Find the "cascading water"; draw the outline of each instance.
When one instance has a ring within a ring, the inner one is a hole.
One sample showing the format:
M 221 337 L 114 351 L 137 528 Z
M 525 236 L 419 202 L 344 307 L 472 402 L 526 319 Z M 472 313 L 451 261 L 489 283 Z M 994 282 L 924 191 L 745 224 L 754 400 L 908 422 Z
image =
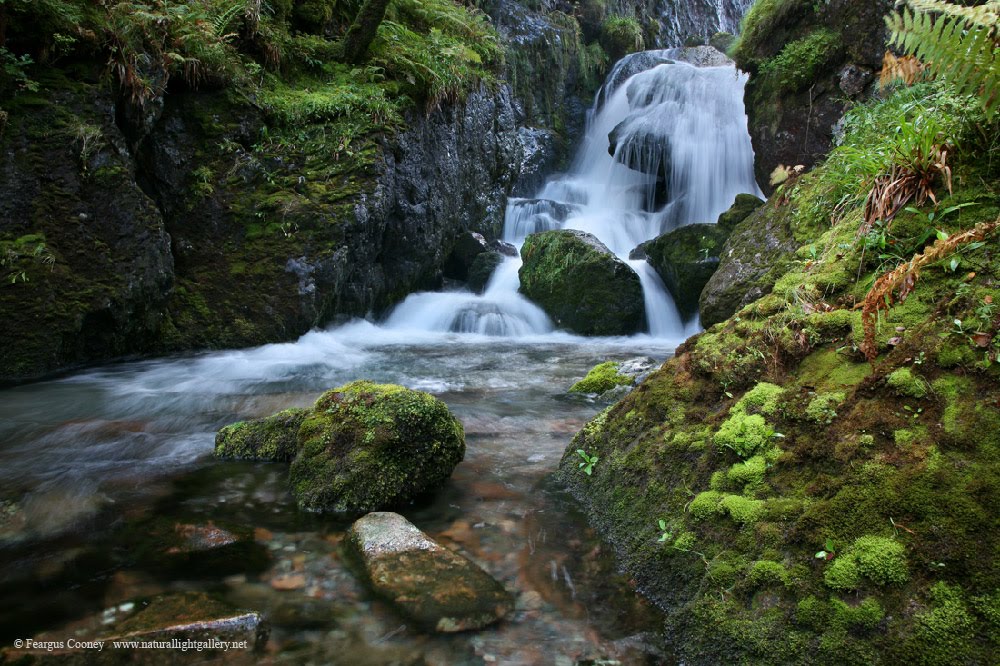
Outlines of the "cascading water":
M 503 239 L 519 247 L 530 233 L 556 229 L 575 229 L 592 233 L 637 272 L 643 287 L 650 335 L 660 338 L 682 339 L 697 330 L 698 321 L 684 323 L 657 273 L 644 260 L 628 260 L 631 253 L 644 242 L 685 224 L 715 221 L 741 192 L 760 193 L 753 175 L 753 155 L 742 98 L 746 78 L 731 65 L 700 67 L 675 60 L 687 52 L 681 48 L 632 54 L 616 64 L 595 100 L 584 141 L 569 173 L 550 180 L 534 198 L 508 201 Z M 386 321 L 387 328 L 513 336 L 548 334 L 554 328 L 545 314 L 517 292 L 519 259 L 504 261 L 481 297 L 467 292 L 422 293 L 409 296 Z

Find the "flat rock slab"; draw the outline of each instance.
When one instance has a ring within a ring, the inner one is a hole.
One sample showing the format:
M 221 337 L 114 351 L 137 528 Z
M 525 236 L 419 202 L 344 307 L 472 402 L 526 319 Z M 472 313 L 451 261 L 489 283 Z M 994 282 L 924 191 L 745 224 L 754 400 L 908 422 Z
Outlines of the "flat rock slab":
M 345 543 L 348 553 L 358 561 L 369 584 L 375 593 L 392 603 L 400 613 L 425 629 L 440 632 L 455 632 L 482 628 L 498 621 L 513 610 L 514 598 L 501 584 L 473 562 L 433 541 L 401 515 L 389 512 L 373 512 L 356 521 L 349 530 Z

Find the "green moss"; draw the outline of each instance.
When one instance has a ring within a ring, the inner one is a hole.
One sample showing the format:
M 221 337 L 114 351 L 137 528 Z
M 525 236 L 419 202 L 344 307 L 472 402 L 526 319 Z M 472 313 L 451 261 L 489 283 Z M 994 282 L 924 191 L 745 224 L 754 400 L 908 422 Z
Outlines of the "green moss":
M 856 560 L 859 571 L 877 584 L 884 585 L 905 583 L 909 578 L 904 545 L 892 539 L 884 537 L 870 535 L 858 538 L 848 550 L 848 554 Z
M 961 588 L 939 581 L 931 588 L 930 593 L 934 604 L 931 609 L 917 616 L 915 629 L 910 645 L 915 664 L 955 664 L 966 663 L 972 649 L 972 641 L 975 631 L 975 622 L 964 600 Z
M 724 496 L 721 492 L 711 490 L 702 492 L 695 496 L 688 506 L 688 510 L 693 517 L 699 520 L 705 520 L 715 515 L 719 514 L 722 510 L 719 505 Z
M 888 376 L 886 381 L 888 386 L 894 390 L 898 395 L 908 397 L 919 399 L 925 397 L 928 391 L 928 386 L 925 380 L 915 375 L 909 367 L 902 367 L 895 370 Z
M 788 586 L 790 582 L 789 574 L 785 568 L 781 563 L 772 561 L 762 560 L 753 563 L 747 577 L 747 581 L 752 587 L 757 588 L 772 586 Z
M 766 382 L 760 382 L 744 395 L 737 404 L 733 406 L 733 411 L 740 411 L 746 413 L 758 413 L 768 416 L 774 415 L 780 404 L 780 399 L 784 389 L 777 385 Z
M 756 455 L 743 462 L 734 464 L 727 472 L 726 477 L 729 483 L 734 487 L 742 489 L 747 494 L 762 485 L 768 465 L 766 458 L 760 455 Z
M 841 40 L 840 35 L 832 30 L 820 29 L 805 37 L 789 43 L 774 57 L 763 62 L 760 67 L 760 75 L 771 89 L 780 93 L 795 93 L 813 81 L 817 75 L 834 57 L 838 52 Z
M 611 16 L 605 20 L 601 27 L 600 44 L 613 60 L 618 60 L 627 54 L 644 50 L 645 46 L 642 28 L 638 21 L 633 17 L 619 16 Z
M 750 415 L 740 412 L 735 412 L 723 423 L 713 437 L 714 444 L 721 449 L 730 449 L 740 456 L 746 458 L 763 451 L 772 446 L 773 429 L 769 427 L 762 416 L 756 414 Z
M 853 557 L 842 556 L 836 558 L 827 568 L 824 574 L 824 582 L 831 588 L 837 590 L 854 590 L 860 585 L 861 573 L 856 561 Z
M 869 596 L 856 605 L 850 605 L 838 599 L 831 599 L 832 613 L 831 622 L 847 627 L 853 627 L 872 630 L 885 618 L 885 612 L 878 600 Z
M 268 417 L 251 421 L 243 421 L 226 426 L 219 431 L 216 436 L 214 453 L 216 457 L 271 461 L 289 461 L 294 457 L 297 450 L 297 439 L 299 428 L 309 412 L 304 409 L 288 409 Z
M 814 397 L 810 402 L 806 408 L 805 414 L 808 419 L 814 422 L 822 424 L 830 424 L 837 417 L 837 413 L 836 409 L 843 403 L 846 398 L 845 394 L 841 392 L 833 393 L 822 393 Z
M 633 381 L 631 377 L 618 373 L 618 363 L 611 361 L 607 361 L 592 368 L 583 379 L 575 383 L 569 390 L 570 392 L 590 394 L 600 394 L 619 386 L 631 385 Z
M 310 510 L 355 514 L 392 507 L 435 488 L 449 476 L 453 468 L 464 456 L 465 446 L 463 429 L 444 404 L 428 394 L 393 385 L 381 385 L 366 381 L 357 381 L 326 392 L 317 400 L 312 412 L 302 423 L 298 434 L 299 452 L 291 466 L 289 480 L 300 507 Z
M 728 513 L 733 520 L 742 525 L 752 524 L 758 522 L 765 515 L 765 502 L 762 500 L 752 499 L 737 495 L 726 495 L 719 502 L 718 507 Z

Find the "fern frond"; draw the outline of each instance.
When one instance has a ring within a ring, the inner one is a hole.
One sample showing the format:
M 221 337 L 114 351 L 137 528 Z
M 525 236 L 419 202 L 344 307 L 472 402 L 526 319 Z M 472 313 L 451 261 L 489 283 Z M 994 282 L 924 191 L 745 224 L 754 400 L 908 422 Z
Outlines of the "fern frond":
M 890 43 L 909 55 L 920 58 L 932 73 L 950 82 L 959 93 L 978 97 L 989 118 L 1000 111 L 1000 27 L 997 22 L 1000 15 L 1000 0 L 993 0 L 982 5 L 971 7 L 960 6 L 943 0 L 908 0 L 909 8 L 885 18 L 890 31 Z

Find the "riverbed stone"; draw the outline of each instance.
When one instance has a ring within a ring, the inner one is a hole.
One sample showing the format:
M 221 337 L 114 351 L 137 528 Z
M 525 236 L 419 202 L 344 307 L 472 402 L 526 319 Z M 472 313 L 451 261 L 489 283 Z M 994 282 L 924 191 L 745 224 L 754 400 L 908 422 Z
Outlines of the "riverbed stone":
M 308 410 L 294 408 L 285 410 L 264 418 L 242 421 L 226 426 L 216 434 L 214 455 L 219 458 L 231 458 L 266 461 L 291 461 L 297 450 L 297 434 Z
M 555 230 L 528 235 L 521 251 L 523 264 L 519 272 L 522 293 L 541 307 L 559 327 L 583 335 L 628 335 L 645 330 L 645 306 L 639 277 L 631 267 L 613 254 L 601 241 L 591 234 L 575 230 Z
M 269 626 L 258 612 L 234 608 L 202 592 L 189 591 L 162 595 L 150 599 L 135 602 L 139 609 L 132 615 L 114 626 L 112 636 L 103 640 L 123 639 L 168 641 L 175 638 L 182 640 L 207 641 L 214 639 L 233 642 L 246 642 L 246 647 L 241 651 L 261 649 L 266 644 L 269 632 Z
M 323 393 L 302 424 L 298 436 L 299 451 L 291 465 L 289 478 L 292 491 L 302 509 L 356 516 L 371 511 L 400 506 L 439 487 L 464 457 L 465 449 L 464 429 L 443 402 L 426 393 L 394 385 L 382 385 L 367 381 L 356 381 Z
M 470 560 L 438 544 L 398 513 L 377 512 L 368 514 L 354 523 L 348 532 L 345 544 L 348 554 L 359 564 L 364 577 L 375 593 L 389 601 L 400 613 L 427 630 L 445 633 L 479 629 L 501 620 L 513 610 L 514 598 L 499 582 Z

